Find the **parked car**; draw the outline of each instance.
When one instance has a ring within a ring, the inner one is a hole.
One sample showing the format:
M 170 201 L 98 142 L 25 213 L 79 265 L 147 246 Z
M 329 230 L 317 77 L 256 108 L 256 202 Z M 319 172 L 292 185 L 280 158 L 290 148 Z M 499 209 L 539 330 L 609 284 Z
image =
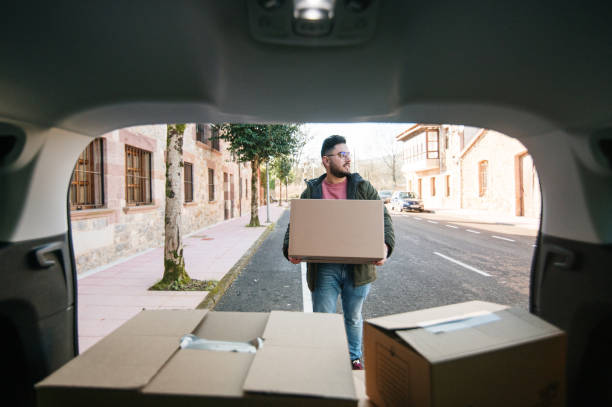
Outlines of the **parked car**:
M 407 211 L 415 211 L 424 212 L 424 206 L 421 199 L 417 198 L 417 196 L 414 192 L 402 191 L 397 191 L 393 193 L 390 204 L 392 210 Z
M 389 190 L 383 190 L 379 191 L 379 193 L 380 198 L 383 200 L 384 204 L 386 204 L 390 202 L 391 197 L 393 193 L 393 191 Z
M 536 164 L 542 188 L 542 221 L 536 244 L 530 279 L 530 311 L 568 332 L 567 374 L 568 404 L 572 406 L 612 405 L 612 272 L 612 79 L 612 51 L 612 9 L 608 2 L 537 2 L 358 0 L 336 1 L 334 10 L 293 10 L 311 2 L 275 1 L 156 1 L 144 0 L 91 2 L 9 1 L 1 2 L 0 51 L 0 179 L 3 195 L 0 201 L 0 339 L 2 354 L 0 390 L 4 406 L 35 405 L 33 384 L 77 355 L 77 287 L 66 194 L 74 164 L 86 145 L 96 136 L 126 126 L 159 123 L 212 122 L 337 122 L 454 123 L 494 129 L 518 139 L 527 147 Z M 436 151 L 425 151 L 427 162 L 436 160 Z M 112 199 L 123 199 L 121 191 L 107 191 Z M 542 389 L 543 397 L 555 389 Z

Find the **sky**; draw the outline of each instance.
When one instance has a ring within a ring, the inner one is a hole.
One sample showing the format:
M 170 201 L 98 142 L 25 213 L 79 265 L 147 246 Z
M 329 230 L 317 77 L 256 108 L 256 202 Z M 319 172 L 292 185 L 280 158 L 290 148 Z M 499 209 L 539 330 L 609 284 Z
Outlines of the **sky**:
M 349 148 L 353 156 L 353 160 L 358 159 L 366 159 L 378 157 L 384 155 L 389 143 L 396 142 L 393 138 L 414 124 L 410 123 L 399 124 L 395 123 L 307 123 L 303 125 L 303 131 L 312 137 L 310 141 L 305 147 L 302 155 L 303 159 L 312 158 L 320 159 L 320 151 L 323 140 L 330 135 L 337 134 L 345 137 Z

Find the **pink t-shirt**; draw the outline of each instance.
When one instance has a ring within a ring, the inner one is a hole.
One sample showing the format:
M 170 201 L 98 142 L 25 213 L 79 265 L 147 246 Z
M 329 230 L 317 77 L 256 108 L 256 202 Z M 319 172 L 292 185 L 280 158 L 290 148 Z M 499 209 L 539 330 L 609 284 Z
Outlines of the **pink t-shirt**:
M 344 181 L 336 184 L 329 183 L 324 179 L 322 183 L 322 199 L 347 199 L 347 178 L 345 177 Z

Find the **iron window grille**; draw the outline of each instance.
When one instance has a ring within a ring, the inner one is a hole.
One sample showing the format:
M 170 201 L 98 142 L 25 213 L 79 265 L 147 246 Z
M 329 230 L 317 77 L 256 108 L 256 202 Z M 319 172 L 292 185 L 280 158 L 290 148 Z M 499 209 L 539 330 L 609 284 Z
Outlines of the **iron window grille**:
M 215 199 L 215 195 L 214 174 L 214 170 L 212 169 L 208 169 L 208 183 L 209 201 L 214 201 Z
M 79 210 L 105 207 L 104 186 L 104 170 L 103 139 L 99 138 L 92 141 L 79 156 L 75 165 L 71 178 L 69 199 L 71 210 Z
M 184 202 L 193 202 L 193 164 L 186 162 L 184 162 Z
M 486 194 L 488 186 L 488 161 L 484 160 L 484 161 L 479 162 L 479 196 L 483 196 Z
M 151 179 L 151 152 L 146 151 L 132 146 L 126 145 L 125 151 L 126 153 L 126 202 L 128 206 L 134 206 L 152 204 Z

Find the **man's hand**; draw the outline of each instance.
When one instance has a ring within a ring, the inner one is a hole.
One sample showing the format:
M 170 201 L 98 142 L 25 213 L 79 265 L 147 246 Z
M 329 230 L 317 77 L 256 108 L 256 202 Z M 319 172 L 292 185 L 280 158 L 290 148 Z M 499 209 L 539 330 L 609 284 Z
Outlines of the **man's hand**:
M 289 261 L 294 264 L 299 264 L 302 260 L 300 258 L 288 257 Z
M 385 255 L 384 258 L 376 262 L 373 262 L 374 265 L 378 266 L 382 266 L 385 262 L 387 258 L 388 250 L 387 244 L 383 243 Z

